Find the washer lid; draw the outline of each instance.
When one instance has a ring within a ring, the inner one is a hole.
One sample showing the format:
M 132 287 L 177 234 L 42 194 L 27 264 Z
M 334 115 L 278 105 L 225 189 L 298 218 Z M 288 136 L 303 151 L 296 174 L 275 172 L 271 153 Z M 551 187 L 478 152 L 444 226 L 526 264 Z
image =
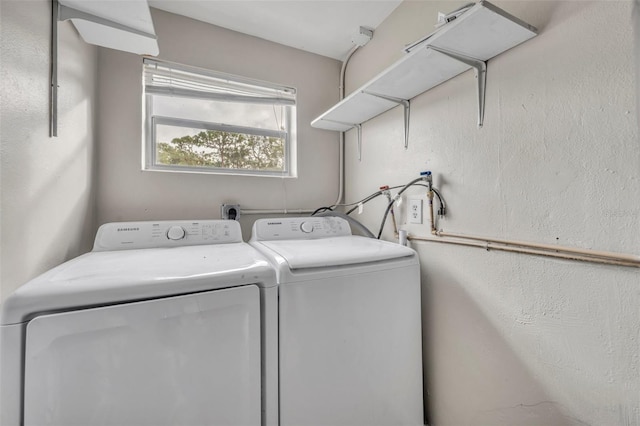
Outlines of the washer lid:
M 252 247 L 245 243 L 231 243 L 216 245 L 185 246 L 181 247 L 91 252 L 64 263 L 36 278 L 21 287 L 3 303 L 0 324 L 5 325 L 26 321 L 41 313 L 53 313 L 80 307 L 92 307 L 153 298 L 252 284 L 266 287 L 275 285 L 275 274 L 266 259 Z
M 263 245 L 284 258 L 290 269 L 300 269 L 360 264 L 414 256 L 415 252 L 410 248 L 389 242 L 360 236 L 342 236 L 338 237 L 308 240 L 261 241 Z

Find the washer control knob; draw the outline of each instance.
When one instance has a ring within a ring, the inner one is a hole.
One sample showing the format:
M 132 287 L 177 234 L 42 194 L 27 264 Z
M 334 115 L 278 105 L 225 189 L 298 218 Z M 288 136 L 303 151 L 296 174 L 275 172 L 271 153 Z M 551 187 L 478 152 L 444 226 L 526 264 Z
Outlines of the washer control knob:
M 306 233 L 310 233 L 313 232 L 314 228 L 312 223 L 308 222 L 304 222 L 301 224 L 301 228 L 302 232 Z
M 174 240 L 174 241 L 183 239 L 186 235 L 186 232 L 184 228 L 180 226 L 172 226 L 168 229 L 167 234 L 167 238 L 170 240 Z

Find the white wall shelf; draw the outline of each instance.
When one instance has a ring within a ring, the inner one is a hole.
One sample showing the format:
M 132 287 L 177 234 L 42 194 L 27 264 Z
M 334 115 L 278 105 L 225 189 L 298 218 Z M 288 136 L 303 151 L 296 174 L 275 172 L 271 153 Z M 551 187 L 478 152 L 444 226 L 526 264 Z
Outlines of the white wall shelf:
M 157 56 L 159 52 L 157 40 L 147 0 L 129 0 L 125 2 L 113 2 L 101 0 L 52 0 L 51 50 L 51 85 L 50 108 L 50 136 L 57 137 L 57 93 L 58 89 L 57 74 L 58 59 L 57 54 L 58 35 L 57 28 L 57 22 L 69 20 L 73 23 L 80 35 L 87 43 L 122 51 L 143 55 Z
M 59 5 L 58 14 L 58 21 L 71 20 L 81 36 L 87 43 L 122 51 L 143 55 L 157 56 L 159 50 L 154 28 L 147 0 L 129 0 L 115 3 L 110 1 L 92 0 L 58 0 Z
M 312 127 L 344 132 L 354 128 L 358 128 L 358 140 L 359 152 L 361 145 L 361 124 L 401 104 L 405 111 L 405 149 L 408 145 L 410 100 L 428 90 L 472 68 L 475 68 L 478 85 L 478 125 L 482 127 L 484 116 L 484 99 L 486 76 L 486 61 L 515 46 L 537 35 L 537 30 L 486 1 L 480 1 L 448 23 L 440 27 L 437 31 L 407 47 L 405 56 L 311 122 Z

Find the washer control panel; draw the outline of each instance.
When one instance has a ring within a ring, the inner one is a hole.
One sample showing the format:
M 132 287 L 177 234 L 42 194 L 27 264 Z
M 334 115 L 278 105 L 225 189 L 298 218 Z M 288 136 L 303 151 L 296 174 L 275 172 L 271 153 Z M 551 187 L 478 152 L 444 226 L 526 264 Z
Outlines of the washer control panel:
M 295 218 L 283 218 L 261 219 L 256 220 L 253 227 L 252 237 L 251 241 L 295 240 L 296 239 L 313 239 L 352 235 L 349 223 L 344 219 L 337 217 L 299 217 Z
M 198 245 L 235 243 L 242 242 L 242 236 L 239 222 L 231 220 L 205 220 L 201 221 L 182 221 L 126 222 L 110 223 L 102 225 L 98 230 L 94 244 L 93 251 L 105 251 L 183 246 Z

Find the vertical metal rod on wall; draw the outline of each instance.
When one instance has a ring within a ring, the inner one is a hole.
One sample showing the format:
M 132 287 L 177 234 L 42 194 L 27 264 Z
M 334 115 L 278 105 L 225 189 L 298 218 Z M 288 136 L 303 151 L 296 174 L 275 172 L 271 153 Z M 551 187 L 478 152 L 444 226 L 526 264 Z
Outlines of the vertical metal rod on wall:
M 50 75 L 51 79 L 50 96 L 50 137 L 57 137 L 58 94 L 58 73 L 57 67 L 58 45 L 58 0 L 52 0 L 51 38 L 50 61 Z

